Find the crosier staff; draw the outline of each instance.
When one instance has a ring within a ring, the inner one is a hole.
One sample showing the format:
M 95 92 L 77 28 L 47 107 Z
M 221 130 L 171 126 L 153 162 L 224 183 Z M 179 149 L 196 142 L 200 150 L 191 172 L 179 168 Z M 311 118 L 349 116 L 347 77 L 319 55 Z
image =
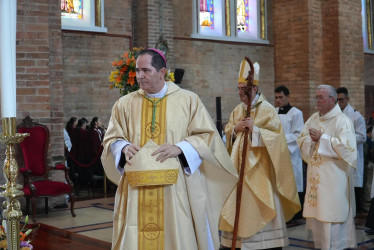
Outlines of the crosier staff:
M 245 133 L 243 145 L 242 158 L 241 164 L 240 168 L 239 179 L 237 186 L 236 205 L 235 217 L 232 244 L 231 250 L 235 250 L 238 231 L 239 218 L 240 212 L 241 199 L 242 195 L 242 191 L 245 163 L 247 155 L 248 140 L 249 130 L 246 126 L 245 131 Z M 252 90 L 254 75 L 254 69 L 253 64 L 249 58 L 245 56 L 245 59 L 248 63 L 250 67 L 250 72 L 248 72 L 247 83 L 247 88 L 245 92 L 246 95 L 248 99 L 248 103 L 246 113 L 246 118 L 250 118 L 250 113 L 252 101 L 251 96 L 252 98 Z

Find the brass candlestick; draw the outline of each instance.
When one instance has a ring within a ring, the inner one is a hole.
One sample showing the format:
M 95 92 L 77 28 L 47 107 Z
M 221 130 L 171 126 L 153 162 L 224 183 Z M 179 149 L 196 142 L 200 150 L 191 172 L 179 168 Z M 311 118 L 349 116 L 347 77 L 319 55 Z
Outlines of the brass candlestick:
M 16 132 L 16 128 L 15 123 L 16 119 L 14 116 L 9 118 L 3 118 L 2 121 L 3 133 L 0 137 L 0 141 L 7 145 L 6 152 L 6 158 L 5 158 L 3 170 L 6 181 L 5 185 L 0 186 L 4 190 L 0 195 L 6 198 L 2 205 L 3 211 L 3 217 L 6 221 L 6 229 L 8 249 L 11 250 L 20 250 L 20 220 L 22 217 L 22 212 L 20 208 L 20 203 L 16 198 L 23 196 L 22 185 L 16 184 L 18 173 L 18 166 L 15 157 L 15 153 L 14 144 L 22 142 L 29 134 L 27 133 L 21 134 Z

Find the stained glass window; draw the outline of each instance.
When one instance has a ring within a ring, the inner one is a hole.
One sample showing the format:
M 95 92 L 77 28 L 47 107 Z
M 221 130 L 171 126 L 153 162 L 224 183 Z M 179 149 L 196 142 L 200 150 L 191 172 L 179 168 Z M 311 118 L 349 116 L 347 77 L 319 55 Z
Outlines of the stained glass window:
M 237 28 L 238 32 L 244 32 L 248 30 L 249 15 L 248 12 L 248 1 L 246 0 L 238 0 L 237 3 Z
M 202 29 L 214 29 L 214 5 L 213 0 L 200 0 L 200 25 Z
M 73 30 L 95 32 L 107 32 L 107 29 L 104 25 L 104 0 L 61 0 L 61 28 L 64 30 Z
M 245 38 L 250 38 L 254 39 L 258 37 L 258 9 L 257 11 L 258 6 L 257 5 L 258 1 L 256 0 L 237 0 L 236 13 L 237 24 L 236 22 L 237 29 L 237 33 L 238 37 Z
M 202 34 L 212 36 L 220 36 L 223 34 L 222 25 L 223 20 L 222 13 L 222 0 L 198 0 L 198 18 L 199 33 Z
M 266 35 L 266 0 L 195 0 L 193 3 L 194 14 L 193 25 L 193 32 L 192 37 L 207 39 L 238 41 L 252 41 L 258 43 L 268 43 Z
M 83 0 L 61 0 L 61 16 L 62 18 L 81 19 L 83 18 Z

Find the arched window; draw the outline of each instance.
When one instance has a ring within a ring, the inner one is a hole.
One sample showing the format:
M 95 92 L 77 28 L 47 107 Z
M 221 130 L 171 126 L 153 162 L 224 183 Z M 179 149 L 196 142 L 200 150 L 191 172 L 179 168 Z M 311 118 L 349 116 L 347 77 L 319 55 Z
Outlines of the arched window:
M 99 32 L 107 32 L 107 29 L 104 25 L 104 0 L 61 0 L 61 19 L 62 29 L 71 30 L 77 30 Z
M 224 40 L 251 42 L 268 43 L 266 35 L 266 0 L 195 0 L 193 3 L 194 16 L 192 37 L 200 38 Z

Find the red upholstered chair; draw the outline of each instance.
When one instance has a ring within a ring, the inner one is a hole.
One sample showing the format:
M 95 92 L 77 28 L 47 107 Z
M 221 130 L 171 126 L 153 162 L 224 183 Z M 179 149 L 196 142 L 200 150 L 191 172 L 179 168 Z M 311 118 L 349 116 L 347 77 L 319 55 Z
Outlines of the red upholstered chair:
M 33 220 L 35 223 L 36 219 L 36 197 L 45 197 L 45 210 L 48 214 L 48 197 L 68 194 L 70 198 L 71 206 L 71 213 L 73 217 L 75 217 L 74 208 L 74 199 L 75 201 L 73 184 L 69 178 L 69 169 L 63 163 L 57 164 L 53 167 L 49 167 L 47 163 L 47 155 L 49 143 L 49 131 L 47 127 L 41 124 L 34 123 L 28 115 L 17 128 L 17 133 L 30 133 L 30 136 L 25 138 L 25 140 L 19 144 L 20 149 L 22 152 L 20 159 L 20 171 L 24 178 L 24 184 L 23 191 L 26 198 L 26 213 L 29 214 L 30 199 L 31 199 Z M 51 170 L 57 170 L 64 171 L 66 182 L 52 181 L 48 179 L 48 172 Z

